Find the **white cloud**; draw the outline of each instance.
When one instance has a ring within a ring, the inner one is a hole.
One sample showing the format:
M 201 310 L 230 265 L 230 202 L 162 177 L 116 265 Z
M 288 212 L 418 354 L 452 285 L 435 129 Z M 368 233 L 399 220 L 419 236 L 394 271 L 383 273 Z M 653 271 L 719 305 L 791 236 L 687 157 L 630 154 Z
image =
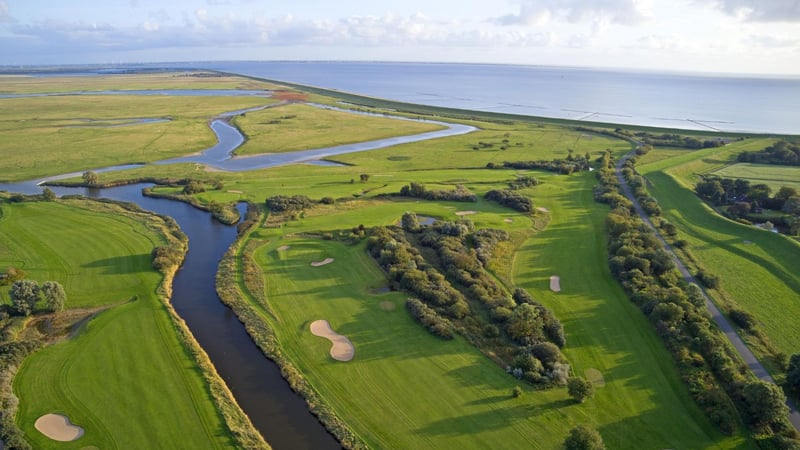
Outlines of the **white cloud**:
M 721 11 L 740 20 L 756 22 L 795 22 L 800 21 L 800 1 L 796 0 L 711 0 L 712 4 Z M 704 0 L 707 4 L 708 0 Z
M 613 23 L 628 25 L 638 24 L 652 16 L 650 0 L 521 0 L 519 7 L 519 13 L 507 15 L 495 18 L 494 22 L 501 25 L 535 25 L 540 26 L 557 19 L 574 23 L 601 18 L 606 19 Z
M 9 8 L 7 2 L 4 0 L 0 0 L 0 23 L 7 23 L 14 22 L 13 18 L 10 14 Z

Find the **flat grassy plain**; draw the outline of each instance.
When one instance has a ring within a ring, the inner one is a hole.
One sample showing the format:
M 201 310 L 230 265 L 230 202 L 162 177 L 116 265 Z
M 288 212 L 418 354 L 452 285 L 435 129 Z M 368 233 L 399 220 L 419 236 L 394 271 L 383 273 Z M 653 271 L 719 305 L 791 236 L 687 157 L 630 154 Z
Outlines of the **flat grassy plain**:
M 0 222 L 0 244 L 3 267 L 13 264 L 24 269 L 30 278 L 40 281 L 53 280 L 63 284 L 68 296 L 66 307 L 102 311 L 81 327 L 74 337 L 46 347 L 26 359 L 14 380 L 14 390 L 21 402 L 16 420 L 34 448 L 155 448 L 225 448 L 234 444 L 193 359 L 179 340 L 168 313 L 157 297 L 156 290 L 162 277 L 151 268 L 150 250 L 166 242 L 153 225 L 111 206 L 71 200 L 54 202 L 3 204 Z M 32 426 L 39 416 L 52 412 L 66 414 L 72 422 L 85 428 L 85 436 L 71 443 L 59 443 L 43 436 Z M 2 301 L 8 301 L 5 288 Z
M 361 116 L 346 112 L 327 110 L 303 104 L 291 104 L 250 113 L 234 118 L 234 124 L 246 132 L 247 142 L 236 151 L 237 155 L 286 152 L 312 149 L 368 141 L 397 136 L 417 134 L 445 128 L 439 125 L 415 121 L 407 121 L 371 116 Z
M 648 189 L 659 201 L 666 219 L 677 226 L 680 232 L 679 238 L 689 241 L 689 252 L 698 265 L 719 276 L 721 281 L 719 289 L 709 291 L 715 300 L 726 310 L 738 307 L 754 314 L 768 337 L 778 349 L 788 355 L 800 352 L 800 334 L 794 324 L 800 312 L 800 277 L 796 270 L 800 257 L 800 244 L 790 238 L 734 222 L 719 215 L 697 197 L 692 190 L 699 174 L 710 173 L 718 174 L 735 161 L 735 156 L 742 150 L 763 148 L 771 143 L 771 139 L 753 139 L 730 145 L 715 153 L 703 150 L 637 167 L 650 182 Z M 768 363 L 764 350 L 750 340 L 752 350 Z M 780 370 L 771 363 L 769 368 L 776 376 L 780 376 Z

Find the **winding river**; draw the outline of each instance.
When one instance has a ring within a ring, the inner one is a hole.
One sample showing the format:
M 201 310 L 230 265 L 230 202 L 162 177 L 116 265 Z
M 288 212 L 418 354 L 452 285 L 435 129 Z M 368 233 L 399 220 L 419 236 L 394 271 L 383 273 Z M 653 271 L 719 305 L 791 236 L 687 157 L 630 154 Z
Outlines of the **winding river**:
M 316 449 L 339 448 L 339 444 L 307 409 L 304 400 L 292 391 L 275 363 L 265 357 L 251 339 L 232 311 L 222 303 L 216 293 L 215 277 L 219 261 L 236 237 L 236 228 L 223 225 L 212 219 L 210 215 L 187 204 L 170 200 L 144 197 L 140 191 L 149 184 L 137 184 L 105 189 L 50 187 L 57 195 L 78 194 L 135 203 L 147 210 L 173 217 L 189 239 L 189 249 L 183 266 L 174 279 L 172 303 L 206 352 L 244 411 L 269 443 L 276 449 Z M 210 125 L 219 143 L 198 155 L 156 162 L 162 164 L 185 162 L 203 163 L 221 170 L 242 171 L 300 162 L 317 161 L 328 156 L 388 147 L 394 145 L 468 133 L 476 129 L 471 126 L 434 122 L 447 128 L 432 132 L 299 152 L 238 157 L 232 156 L 232 152 L 244 142 L 243 135 L 225 119 L 244 111 L 233 111 L 213 120 Z M 0 184 L 0 190 L 30 194 L 40 193 L 42 182 L 80 175 L 73 173 L 20 183 Z M 102 172 L 138 167 L 134 164 L 94 170 Z

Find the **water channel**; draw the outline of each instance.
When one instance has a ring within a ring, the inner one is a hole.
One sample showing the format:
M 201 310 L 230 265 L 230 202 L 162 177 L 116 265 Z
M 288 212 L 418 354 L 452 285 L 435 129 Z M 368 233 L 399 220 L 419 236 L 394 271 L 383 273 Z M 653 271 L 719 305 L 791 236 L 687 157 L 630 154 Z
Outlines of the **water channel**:
M 78 194 L 135 203 L 147 210 L 173 217 L 189 239 L 189 248 L 184 264 L 174 279 L 172 304 L 206 352 L 243 410 L 274 449 L 316 449 L 339 448 L 339 444 L 308 410 L 303 399 L 292 391 L 275 363 L 265 357 L 251 339 L 232 311 L 222 303 L 216 293 L 215 278 L 218 262 L 236 238 L 236 228 L 219 223 L 207 213 L 177 201 L 144 197 L 140 191 L 149 184 L 136 184 L 105 189 L 50 187 L 57 195 Z M 474 127 L 436 122 L 448 128 L 439 131 L 307 151 L 237 158 L 230 155 L 244 140 L 240 132 L 223 119 L 241 112 L 235 110 L 210 123 L 219 143 L 198 155 L 158 162 L 157 164 L 192 162 L 207 164 L 223 170 L 241 171 L 306 161 L 317 161 L 326 156 L 382 148 L 399 144 L 472 132 Z M 74 173 L 17 183 L 0 184 L 0 190 L 30 194 L 42 192 L 41 182 L 80 175 Z M 94 170 L 100 172 L 131 168 L 139 165 L 125 165 Z

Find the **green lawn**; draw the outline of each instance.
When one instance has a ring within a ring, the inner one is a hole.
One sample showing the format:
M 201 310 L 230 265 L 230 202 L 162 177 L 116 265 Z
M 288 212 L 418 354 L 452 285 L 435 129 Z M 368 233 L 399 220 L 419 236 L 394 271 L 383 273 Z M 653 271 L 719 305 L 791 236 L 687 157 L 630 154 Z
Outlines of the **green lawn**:
M 51 345 L 26 358 L 14 381 L 14 390 L 20 401 L 17 421 L 34 448 L 220 448 L 232 446 L 232 440 L 193 359 L 180 342 L 167 312 L 155 293 L 162 276 L 152 270 L 149 255 L 153 247 L 164 242 L 152 223 L 146 226 L 141 218 L 130 217 L 113 208 L 79 201 L 41 203 L 3 204 L 0 222 L 0 241 L 3 263 L 23 267 L 30 279 L 60 281 L 68 294 L 67 308 L 110 306 L 89 322 L 74 337 Z M 62 413 L 87 431 L 83 437 L 72 443 L 58 443 L 43 436 L 32 425 L 40 415 L 53 412 Z
M 788 186 L 800 190 L 800 166 L 787 166 L 745 163 L 737 163 L 712 172 L 714 174 L 726 178 L 739 178 L 749 180 L 751 184 L 765 183 L 772 189 L 773 193 L 778 191 L 783 186 Z
M 403 307 L 405 296 L 401 293 L 377 293 L 374 289 L 385 285 L 385 278 L 360 245 L 355 246 L 299 236 L 301 232 L 395 223 L 404 211 L 455 219 L 455 210 L 477 209 L 478 214 L 467 216 L 479 225 L 519 231 L 532 226 L 529 218 L 489 203 L 465 204 L 429 202 L 364 202 L 364 207 L 322 214 L 310 214 L 279 229 L 257 231 L 253 237 L 269 242 L 255 254 L 264 272 L 269 307 L 275 317 L 262 310 L 263 317 L 274 328 L 282 348 L 321 395 L 370 446 L 402 448 L 486 447 L 523 448 L 557 448 L 573 425 L 585 422 L 599 429 L 610 448 L 749 448 L 748 442 L 739 437 L 727 438 L 714 431 L 689 397 L 661 343 L 642 314 L 627 299 L 607 271 L 602 227 L 606 208 L 592 201 L 593 176 L 550 177 L 547 183 L 533 190 L 536 204 L 552 209 L 552 221 L 545 230 L 528 241 L 517 256 L 513 278 L 553 309 L 565 325 L 568 342 L 565 352 L 579 375 L 592 368 L 601 371 L 607 382 L 594 399 L 581 406 L 572 402 L 563 388 L 536 392 L 526 386 L 523 398 L 511 398 L 512 387 L 525 384 L 516 380 L 462 339 L 446 342 L 433 337 L 411 319 Z M 356 358 L 349 363 L 336 362 L 328 354 L 330 343 L 309 333 L 310 322 L 326 318 L 336 331 L 349 337 L 356 347 Z M 561 275 L 563 293 L 549 293 L 549 276 Z M 314 269 L 309 263 L 331 257 L 336 261 Z M 395 310 L 387 311 L 385 302 L 390 302 Z M 276 250 L 286 244 L 289 250 Z

